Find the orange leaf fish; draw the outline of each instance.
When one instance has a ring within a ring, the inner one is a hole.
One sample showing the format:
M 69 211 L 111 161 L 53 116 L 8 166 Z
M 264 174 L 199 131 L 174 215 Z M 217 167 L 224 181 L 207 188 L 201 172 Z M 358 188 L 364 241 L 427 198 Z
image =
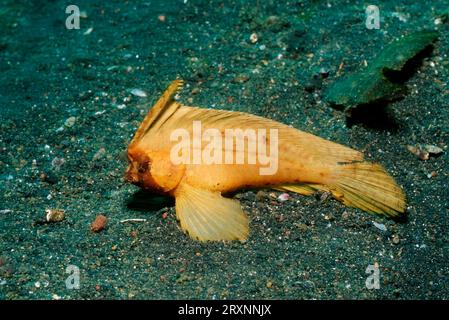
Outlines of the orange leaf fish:
M 199 241 L 246 240 L 249 234 L 249 220 L 237 200 L 226 198 L 221 195 L 243 188 L 261 188 L 266 187 L 308 195 L 318 191 L 328 192 L 347 206 L 356 207 L 365 211 L 390 216 L 397 216 L 405 211 L 405 197 L 403 191 L 379 164 L 364 161 L 362 153 L 272 120 L 245 113 L 185 106 L 173 99 L 184 83 L 175 79 L 151 109 L 137 130 L 128 148 L 129 165 L 125 176 L 126 180 L 145 189 L 175 197 L 177 218 L 183 231 Z

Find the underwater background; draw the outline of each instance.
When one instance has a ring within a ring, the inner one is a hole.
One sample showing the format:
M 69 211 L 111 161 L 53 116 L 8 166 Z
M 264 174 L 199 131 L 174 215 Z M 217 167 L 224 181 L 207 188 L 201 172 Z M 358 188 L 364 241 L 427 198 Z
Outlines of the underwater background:
M 449 1 L 262 1 L 208 1 L 204 0 L 158 1 L 22 1 L 2 0 L 0 8 L 0 299 L 407 299 L 449 299 L 449 211 L 447 146 L 449 135 Z M 381 163 L 404 189 L 409 203 L 406 218 L 396 221 L 349 208 L 323 194 L 310 197 L 295 195 L 280 197 L 281 192 L 269 190 L 245 190 L 235 194 L 249 216 L 251 233 L 247 243 L 198 243 L 179 231 L 172 199 L 146 194 L 123 180 L 127 146 L 145 114 L 170 82 L 178 77 L 187 81 L 179 100 L 189 105 L 248 112 L 266 117 L 365 152 L 366 158 Z M 438 30 L 438 39 L 421 55 L 404 84 L 408 91 L 399 98 L 356 109 L 356 115 L 331 106 L 325 92 L 343 77 L 363 69 L 394 39 L 423 30 Z M 67 29 L 68 5 L 75 5 L 80 9 L 79 29 Z M 379 11 L 379 28 L 368 28 L 366 6 L 375 4 Z M 108 221 L 93 232 L 91 223 L 102 214 Z M 436 152 L 417 151 L 422 145 L 431 145 Z

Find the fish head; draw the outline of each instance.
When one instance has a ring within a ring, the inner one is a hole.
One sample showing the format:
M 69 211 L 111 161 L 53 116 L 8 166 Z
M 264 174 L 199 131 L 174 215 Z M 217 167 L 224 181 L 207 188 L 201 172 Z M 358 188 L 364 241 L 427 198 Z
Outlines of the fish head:
M 151 167 L 151 162 L 150 158 L 143 154 L 132 152 L 131 153 L 129 149 L 128 154 L 128 167 L 125 173 L 125 180 L 130 183 L 140 186 L 142 186 L 145 176 L 148 172 Z
M 142 152 L 140 149 L 128 149 L 128 160 L 129 164 L 125 174 L 125 180 L 142 188 L 151 191 L 164 194 L 169 193 L 177 187 L 183 176 L 185 171 L 184 167 L 177 166 L 172 164 L 168 156 L 166 157 L 159 153 L 154 153 Z

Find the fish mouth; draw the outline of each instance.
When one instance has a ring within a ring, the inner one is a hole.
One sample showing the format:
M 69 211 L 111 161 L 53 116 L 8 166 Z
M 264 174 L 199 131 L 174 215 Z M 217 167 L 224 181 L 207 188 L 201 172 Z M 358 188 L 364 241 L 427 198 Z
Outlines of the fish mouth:
M 139 180 L 139 179 L 136 173 L 132 171 L 132 169 L 130 165 L 125 173 L 124 178 L 124 179 L 126 182 L 134 184 L 138 184 Z

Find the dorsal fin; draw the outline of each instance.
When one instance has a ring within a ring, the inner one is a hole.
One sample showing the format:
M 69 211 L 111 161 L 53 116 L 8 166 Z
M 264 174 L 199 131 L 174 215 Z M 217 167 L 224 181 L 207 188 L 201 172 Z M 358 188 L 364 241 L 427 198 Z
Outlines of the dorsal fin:
M 193 121 L 201 121 L 202 131 L 211 128 L 217 129 L 224 132 L 227 129 L 239 129 L 243 130 L 250 129 L 254 130 L 263 129 L 276 129 L 278 133 L 279 148 L 289 149 L 289 154 L 295 154 L 289 158 L 301 157 L 314 165 L 334 165 L 340 162 L 345 162 L 362 161 L 363 155 L 357 151 L 344 146 L 296 129 L 272 120 L 247 113 L 185 106 L 174 102 L 159 120 L 154 128 L 160 130 L 154 130 L 154 135 L 148 135 L 148 139 L 144 144 L 154 146 L 156 141 L 162 141 L 161 137 L 169 136 L 174 129 L 183 128 L 189 131 L 192 136 Z M 286 155 L 286 151 L 279 155 L 281 159 Z M 244 144 L 246 149 L 248 144 Z
M 171 83 L 162 95 L 149 111 L 137 130 L 130 144 L 131 145 L 137 143 L 145 134 L 151 127 L 163 114 L 168 108 L 168 107 L 172 105 L 174 101 L 174 96 L 182 89 L 184 82 L 180 79 L 176 79 Z

